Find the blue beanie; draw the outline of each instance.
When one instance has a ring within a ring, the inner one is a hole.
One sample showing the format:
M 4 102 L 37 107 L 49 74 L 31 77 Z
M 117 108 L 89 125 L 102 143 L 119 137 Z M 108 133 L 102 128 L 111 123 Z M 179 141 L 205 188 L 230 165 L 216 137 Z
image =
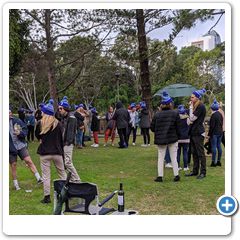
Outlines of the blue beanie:
M 54 103 L 53 99 L 50 99 L 48 104 L 44 105 L 41 109 L 42 112 L 48 115 L 53 116 L 54 116 L 54 110 L 53 103 Z
M 146 104 L 145 101 L 143 101 L 139 103 L 141 108 L 146 108 Z
M 136 108 L 136 104 L 135 103 L 131 103 L 130 106 L 132 108 Z
M 203 88 L 204 89 L 197 90 L 192 93 L 193 94 L 199 99 L 201 99 L 201 98 L 206 92 L 207 91 Z
M 81 108 L 79 107 L 84 108 L 84 106 L 81 102 L 77 107 L 77 108 Z
M 42 108 L 45 104 L 43 102 L 38 105 L 38 106 Z
M 181 114 L 185 114 L 186 112 L 186 110 L 183 105 L 179 105 L 178 108 L 178 112 Z
M 211 108 L 214 112 L 215 111 L 219 110 L 219 104 L 216 100 L 215 98 L 214 101 L 211 106 Z
M 162 99 L 161 104 L 167 105 L 168 104 L 174 101 L 172 99 L 166 91 L 163 91 L 162 95 Z
M 94 107 L 92 108 L 91 109 L 92 114 L 93 113 L 97 113 L 97 111 L 95 107 Z
M 59 106 L 63 107 L 65 110 L 70 110 L 70 106 L 68 102 L 68 97 L 66 96 L 65 95 L 59 104 Z

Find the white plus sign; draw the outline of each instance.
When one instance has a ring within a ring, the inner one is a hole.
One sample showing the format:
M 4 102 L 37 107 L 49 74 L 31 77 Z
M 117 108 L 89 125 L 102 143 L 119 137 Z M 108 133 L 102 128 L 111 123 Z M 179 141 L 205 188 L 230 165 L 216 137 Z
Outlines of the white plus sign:
M 229 200 L 226 200 L 225 204 L 222 204 L 222 207 L 225 207 L 226 211 L 229 211 L 229 208 L 233 206 L 233 204 L 229 203 Z

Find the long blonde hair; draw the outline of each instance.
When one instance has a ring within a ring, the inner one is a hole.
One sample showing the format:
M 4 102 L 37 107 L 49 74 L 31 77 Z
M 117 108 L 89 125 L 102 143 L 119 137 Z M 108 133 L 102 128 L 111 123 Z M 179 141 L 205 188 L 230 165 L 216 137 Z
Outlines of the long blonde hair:
M 193 111 L 195 111 L 197 107 L 198 107 L 201 102 L 201 100 L 199 98 L 198 100 L 193 106 Z
M 41 120 L 41 133 L 39 134 L 44 134 L 48 132 L 50 129 L 53 130 L 55 129 L 58 123 L 58 120 L 53 116 L 48 115 L 43 113 L 43 116 Z

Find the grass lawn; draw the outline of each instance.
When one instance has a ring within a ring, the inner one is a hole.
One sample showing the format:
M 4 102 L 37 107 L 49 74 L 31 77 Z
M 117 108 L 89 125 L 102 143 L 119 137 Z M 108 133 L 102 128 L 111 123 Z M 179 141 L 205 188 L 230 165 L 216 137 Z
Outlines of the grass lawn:
M 141 147 L 142 140 L 142 136 L 138 136 L 136 146 L 130 145 L 128 149 L 119 149 L 115 146 L 103 147 L 103 139 L 100 138 L 100 148 L 90 148 L 91 142 L 85 142 L 88 146 L 83 149 L 74 149 L 73 161 L 82 181 L 91 182 L 97 184 L 101 200 L 114 190 L 119 189 L 119 183 L 122 181 L 125 193 L 125 208 L 137 210 L 141 215 L 172 215 L 170 214 L 182 215 L 196 214 L 205 215 L 218 214 L 215 206 L 218 198 L 224 194 L 224 151 L 222 159 L 222 167 L 210 168 L 211 159 L 207 156 L 207 177 L 202 180 L 198 180 L 194 177 L 184 177 L 184 172 L 180 170 L 181 182 L 173 182 L 173 173 L 172 169 L 164 169 L 164 180 L 161 184 L 153 181 L 157 174 L 157 149 L 155 145 L 145 148 Z M 30 171 L 21 160 L 18 160 L 18 167 L 17 172 L 21 190 L 17 191 L 13 190 L 13 185 L 10 177 L 10 206 L 9 213 L 15 215 L 51 215 L 53 210 L 53 203 L 45 205 L 39 202 L 43 197 L 43 191 L 42 186 L 37 185 L 35 178 Z M 39 156 L 35 153 L 39 144 L 35 142 L 29 144 L 29 150 L 33 160 L 40 172 Z M 115 196 L 108 204 L 108 206 L 117 208 L 117 199 Z M 52 180 L 58 178 L 54 166 L 52 166 Z M 53 189 L 51 189 L 51 198 L 53 202 Z M 30 189 L 33 192 L 25 192 Z M 191 162 L 190 168 L 193 167 Z

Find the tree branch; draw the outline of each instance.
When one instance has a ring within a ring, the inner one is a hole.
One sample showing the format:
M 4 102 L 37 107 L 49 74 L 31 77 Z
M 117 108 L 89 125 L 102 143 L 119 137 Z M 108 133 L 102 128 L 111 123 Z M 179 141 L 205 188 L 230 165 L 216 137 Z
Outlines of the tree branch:
M 33 14 L 29 11 L 26 9 L 25 8 L 25 13 L 29 15 L 35 20 L 42 26 L 45 27 L 44 23 L 40 21 L 40 20 L 37 16 Z

